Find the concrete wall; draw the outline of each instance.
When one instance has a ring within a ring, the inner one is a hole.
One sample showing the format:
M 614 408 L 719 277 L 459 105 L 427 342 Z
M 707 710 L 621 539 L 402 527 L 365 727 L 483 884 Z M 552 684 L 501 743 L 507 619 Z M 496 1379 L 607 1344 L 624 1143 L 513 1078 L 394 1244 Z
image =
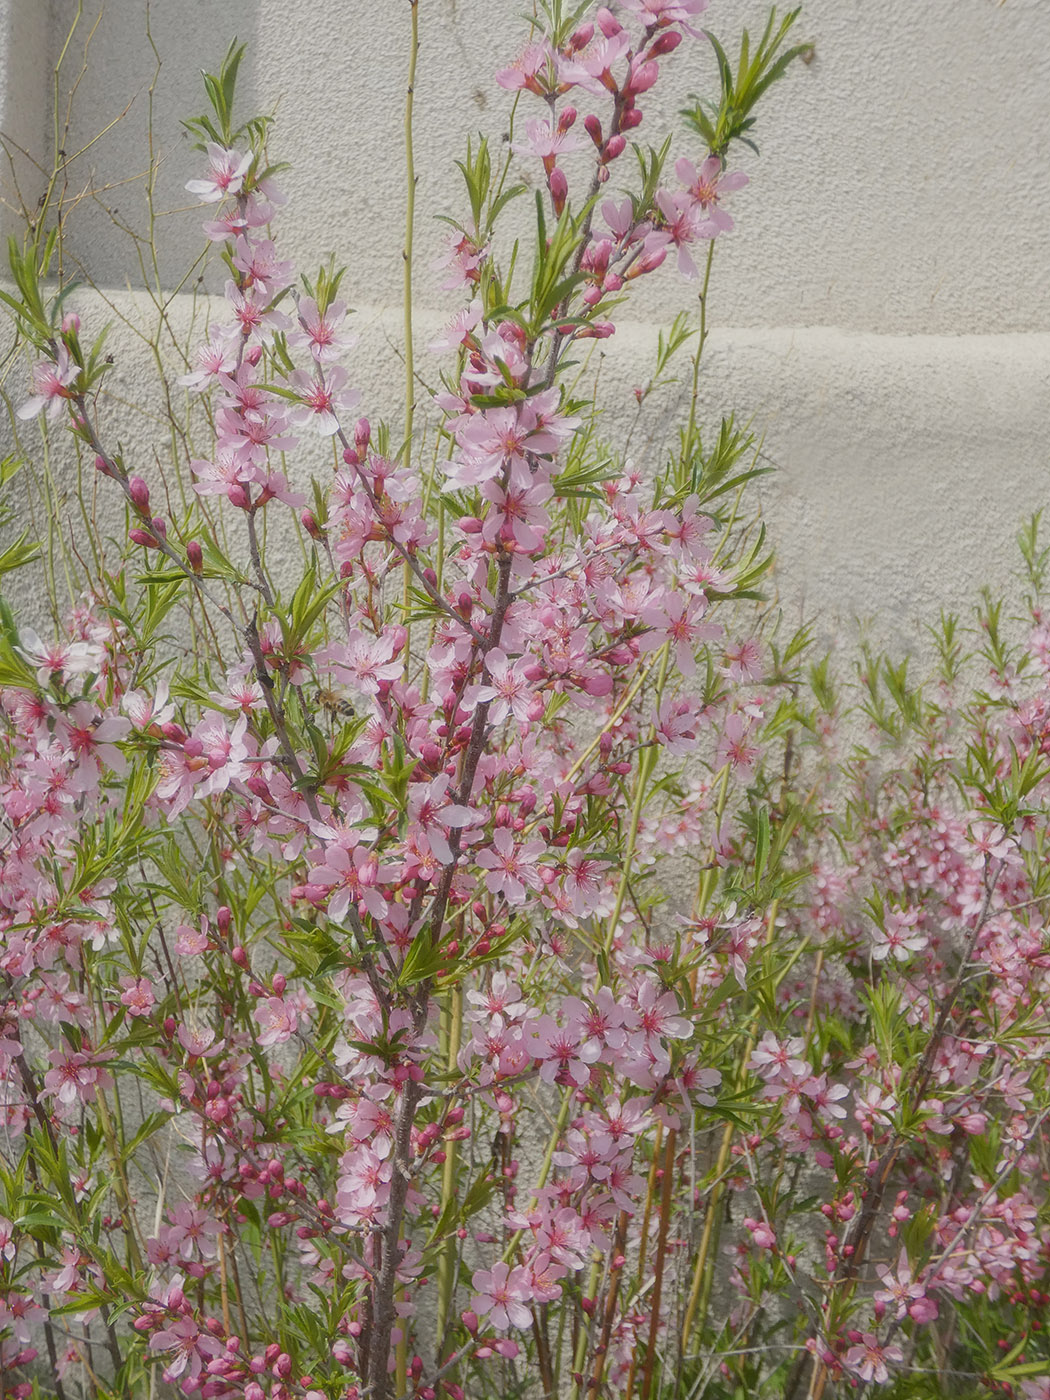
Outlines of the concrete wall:
M 817 611 L 827 634 L 854 615 L 876 618 L 881 634 L 906 639 L 943 606 L 965 608 L 981 581 L 1003 582 L 1014 562 L 1010 542 L 1021 519 L 1047 499 L 1050 296 L 1046 246 L 1050 191 L 1050 0 L 808 0 L 799 32 L 815 46 L 811 64 L 797 64 L 760 114 L 758 158 L 738 154 L 753 183 L 733 200 L 738 230 L 719 245 L 710 313 L 715 329 L 703 395 L 707 416 L 735 408 L 765 433 L 764 452 L 781 470 L 761 488 L 780 562 L 778 588 L 792 611 Z M 346 286 L 364 336 L 351 371 L 368 404 L 396 410 L 404 189 L 401 126 L 409 28 L 407 0 L 86 0 L 77 25 L 75 0 L 0 0 L 0 130 L 48 169 L 56 142 L 49 94 L 58 62 L 59 140 L 67 155 L 67 256 L 122 305 L 143 279 L 138 256 L 151 219 L 145 174 L 153 161 L 152 203 L 160 285 L 171 293 L 200 252 L 199 211 L 181 191 L 197 164 L 178 123 L 203 107 L 197 70 L 216 67 L 233 35 L 250 43 L 241 86 L 242 110 L 276 109 L 272 156 L 295 163 L 281 181 L 291 198 L 279 234 L 307 270 L 332 250 L 351 267 Z M 427 272 L 443 236 L 435 215 L 460 208 L 451 166 L 470 133 L 484 130 L 498 148 L 509 104 L 490 76 L 521 49 L 520 0 L 420 0 L 421 51 L 416 92 L 419 287 L 422 321 L 437 323 L 456 301 Z M 696 294 L 667 268 L 632 306 L 633 321 L 602 347 L 603 374 L 643 383 L 657 328 Z M 698 44 L 670 61 L 674 82 L 648 108 L 640 136 L 657 133 L 690 93 L 714 90 L 713 56 Z M 760 27 L 765 7 L 757 0 L 713 0 L 704 22 L 732 47 L 741 26 Z M 134 396 L 149 378 L 141 346 L 118 334 L 120 397 Z M 10 205 L 13 173 L 28 205 L 43 186 L 30 160 L 16 153 L 0 190 Z M 139 431 L 146 467 L 152 452 L 144 424 Z M 535 179 L 536 163 L 520 162 L 520 173 Z

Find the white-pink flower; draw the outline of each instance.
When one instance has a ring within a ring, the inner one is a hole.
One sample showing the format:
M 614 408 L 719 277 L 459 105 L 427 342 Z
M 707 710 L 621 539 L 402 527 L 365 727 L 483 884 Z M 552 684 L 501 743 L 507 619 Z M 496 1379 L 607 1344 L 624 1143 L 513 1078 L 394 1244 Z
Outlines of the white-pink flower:
M 493 1327 L 502 1332 L 510 1327 L 525 1328 L 531 1324 L 532 1315 L 527 1303 L 532 1297 L 527 1269 L 512 1266 L 500 1260 L 489 1270 L 476 1270 L 472 1279 L 475 1292 L 472 1301 L 472 1309 L 481 1316 L 486 1316 Z

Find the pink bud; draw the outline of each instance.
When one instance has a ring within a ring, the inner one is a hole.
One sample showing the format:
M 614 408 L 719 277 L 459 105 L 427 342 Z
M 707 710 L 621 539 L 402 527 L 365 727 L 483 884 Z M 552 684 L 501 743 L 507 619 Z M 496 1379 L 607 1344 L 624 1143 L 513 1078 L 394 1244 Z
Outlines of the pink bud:
M 367 448 L 370 442 L 371 434 L 369 420 L 363 417 L 355 424 L 355 446 L 359 453 L 363 453 Z
M 154 517 L 151 522 L 154 533 L 160 540 L 166 538 L 166 523 L 161 517 Z
M 575 52 L 587 46 L 593 37 L 594 31 L 594 23 L 586 22 L 578 27 L 569 40 L 569 50 Z
M 622 26 L 607 7 L 602 6 L 597 12 L 595 18 L 603 34 L 607 38 L 613 37 L 622 31 Z
M 602 129 L 600 120 L 596 115 L 591 114 L 584 118 L 584 127 L 595 146 L 600 148 L 602 144 Z
M 147 531 L 136 528 L 129 531 L 129 537 L 131 541 L 137 544 L 148 548 L 157 546 L 157 541 L 155 537 Z
M 623 130 L 628 130 L 633 129 L 640 125 L 643 119 L 643 115 L 640 109 L 636 107 L 632 107 L 624 111 L 621 116 L 620 125 Z
M 255 367 L 259 364 L 262 357 L 262 346 L 257 344 L 248 347 L 245 353 L 244 358 L 251 367 Z
M 620 134 L 613 134 L 606 143 L 603 152 L 603 161 L 610 162 L 620 156 L 626 148 L 627 143 L 625 137 Z
M 464 533 L 471 535 L 479 533 L 483 527 L 483 522 L 478 518 L 474 516 L 464 516 L 459 519 L 458 524 L 458 528 Z
M 240 509 L 248 509 L 252 503 L 248 491 L 244 485 L 240 483 L 234 483 L 227 488 L 227 496 L 231 504 Z
M 479 1319 L 477 1314 L 472 1310 L 466 1310 L 461 1315 L 461 1320 L 466 1328 L 472 1335 L 477 1333 L 479 1323 Z
M 575 122 L 577 118 L 577 112 L 575 108 L 570 106 L 565 108 L 559 116 L 558 123 L 558 131 L 563 133 L 569 130 Z
M 63 318 L 61 324 L 61 330 L 64 335 L 75 335 L 79 333 L 81 323 L 78 314 L 74 312 L 69 312 Z
M 287 985 L 285 976 L 280 973 L 276 973 L 273 979 L 273 987 L 274 993 L 278 996 L 282 996 L 285 990 Z
M 648 56 L 654 58 L 673 52 L 681 42 L 683 36 L 679 31 L 667 30 L 658 36 L 650 48 Z
M 655 62 L 648 61 L 636 62 L 632 67 L 626 90 L 633 95 L 637 95 L 652 88 L 659 78 L 659 68 Z M 626 126 L 626 121 L 621 124 Z
M 110 476 L 113 474 L 109 464 L 104 456 L 97 454 L 94 460 L 94 465 L 96 470 L 103 475 Z
M 566 176 L 560 167 L 555 166 L 550 172 L 548 178 L 548 186 L 550 191 L 555 212 L 559 215 L 563 212 L 568 192 L 568 185 Z
M 127 493 L 133 505 L 143 515 L 147 515 L 149 511 L 149 489 L 144 480 L 139 476 L 135 475 L 128 478 L 127 485 Z
M 195 574 L 200 575 L 203 571 L 203 552 L 199 543 L 195 540 L 190 540 L 186 546 L 187 561 L 191 569 Z

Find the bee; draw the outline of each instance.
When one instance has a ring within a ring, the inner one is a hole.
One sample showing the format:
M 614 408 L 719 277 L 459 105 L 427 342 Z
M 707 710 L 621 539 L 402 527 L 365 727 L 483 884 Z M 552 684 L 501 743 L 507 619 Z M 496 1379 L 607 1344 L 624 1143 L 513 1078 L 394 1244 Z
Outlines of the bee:
M 315 694 L 315 699 L 333 721 L 339 718 L 348 719 L 356 719 L 356 710 L 350 702 L 330 688 L 320 687 Z

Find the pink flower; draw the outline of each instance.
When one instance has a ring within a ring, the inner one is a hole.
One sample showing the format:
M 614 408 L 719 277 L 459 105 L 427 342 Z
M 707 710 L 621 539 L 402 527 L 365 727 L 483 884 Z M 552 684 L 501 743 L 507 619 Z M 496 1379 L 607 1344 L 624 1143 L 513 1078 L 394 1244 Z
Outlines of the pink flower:
M 545 164 L 562 154 L 580 149 L 582 144 L 579 138 L 569 130 L 562 130 L 552 123 L 533 118 L 525 122 L 526 140 L 511 143 L 511 150 L 520 154 L 524 153 L 543 158 Z
M 582 1040 L 578 1028 L 559 1026 L 552 1016 L 543 1015 L 534 1023 L 531 1050 L 535 1058 L 541 1060 L 540 1076 L 546 1083 L 567 1082 L 581 1088 L 589 1082 L 590 1074 L 589 1067 L 600 1058 L 603 1046 L 599 1040 L 589 1038 Z
M 766 1221 L 750 1217 L 745 1217 L 743 1223 L 750 1233 L 756 1246 L 761 1249 L 773 1249 L 776 1244 L 776 1236 L 774 1230 Z
M 131 1017 L 140 1017 L 148 1015 L 156 1000 L 149 979 L 142 977 L 127 976 L 120 979 L 120 986 L 124 989 L 120 999 Z
M 69 1050 L 55 1050 L 48 1053 L 52 1068 L 45 1073 L 42 1095 L 55 1095 L 62 1106 L 70 1107 L 79 1100 L 86 1103 L 93 1095 L 95 1087 L 100 1079 L 99 1069 L 86 1054 Z
M 676 174 L 686 187 L 689 195 L 701 209 L 707 222 L 715 232 L 724 232 L 733 229 L 733 219 L 718 206 L 723 193 L 743 188 L 749 183 L 749 178 L 741 172 L 724 172 L 719 157 L 712 155 L 705 160 L 698 171 L 692 162 L 684 158 L 677 161 L 675 167 Z
M 197 368 L 179 377 L 177 382 L 193 390 L 202 391 L 221 376 L 234 370 L 237 362 L 236 349 L 228 338 L 213 332 L 207 344 L 198 347 L 196 353 Z
M 194 1321 L 188 1317 L 181 1317 L 166 1328 L 154 1333 L 149 1343 L 151 1351 L 172 1352 L 171 1359 L 166 1363 L 165 1378 L 175 1379 L 185 1374 L 187 1380 L 195 1380 L 200 1374 L 205 1359 L 218 1355 L 223 1349 L 222 1345 L 214 1338 L 200 1331 Z
M 503 894 L 509 904 L 517 907 L 525 903 L 527 886 L 535 891 L 543 886 L 537 865 L 539 858 L 546 850 L 545 844 L 538 840 L 529 841 L 520 846 L 516 845 L 513 835 L 505 828 L 498 828 L 494 834 L 492 848 L 481 850 L 475 857 L 476 863 L 490 872 L 486 878 L 487 888 L 494 894 Z
M 708 0 L 620 0 L 624 10 L 635 13 L 646 29 L 677 24 L 685 32 L 698 39 L 702 33 L 686 21 L 703 13 L 707 8 Z
M 534 692 L 526 674 L 530 664 L 521 659 L 512 663 L 498 647 L 490 652 L 486 660 L 488 683 L 469 688 L 464 697 L 464 704 L 469 707 L 489 702 L 488 721 L 493 724 L 501 724 L 511 712 L 520 724 L 525 724 L 537 717 L 534 712 Z
M 346 389 L 347 373 L 341 366 L 334 365 L 325 373 L 320 370 L 312 376 L 302 371 L 295 371 L 290 379 L 300 396 L 300 405 L 291 409 L 289 420 L 296 426 L 310 428 L 323 436 L 335 435 L 340 425 L 340 415 L 347 415 L 361 399 L 359 391 Z
M 510 1327 L 525 1328 L 531 1324 L 532 1315 L 527 1303 L 531 1297 L 528 1271 L 521 1267 L 513 1267 L 500 1260 L 489 1270 L 477 1270 L 473 1275 L 473 1285 L 476 1291 L 472 1299 L 472 1308 L 480 1316 L 487 1316 L 492 1326 L 504 1332 Z
M 886 912 L 884 929 L 880 928 L 873 929 L 871 956 L 878 961 L 883 961 L 890 957 L 898 961 L 906 961 L 913 952 L 920 951 L 927 946 L 928 938 L 923 934 L 914 930 L 921 914 L 918 910 L 892 911 Z
M 79 375 L 79 367 L 71 358 L 65 345 L 60 343 L 56 360 L 45 359 L 35 365 L 33 371 L 33 395 L 17 409 L 17 417 L 23 421 L 37 415 L 46 408 L 49 421 L 55 422 L 62 413 L 64 406 L 73 397 L 69 387 Z
M 290 333 L 288 338 L 290 344 L 306 348 L 319 364 L 325 364 L 335 360 L 356 344 L 356 337 L 341 333 L 341 327 L 346 315 L 346 307 L 344 302 L 333 302 L 321 313 L 313 297 L 301 297 L 298 304 L 298 321 L 300 329 Z
M 903 1360 L 903 1351 L 899 1346 L 893 1345 L 882 1347 L 873 1334 L 863 1333 L 859 1343 L 848 1350 L 844 1358 L 845 1366 L 863 1381 L 868 1382 L 884 1383 L 890 1378 L 886 1362 L 899 1362 Z
M 243 187 L 244 177 L 250 168 L 254 158 L 253 152 L 249 151 L 243 154 L 231 149 L 224 148 L 216 143 L 208 143 L 207 152 L 209 159 L 208 178 L 188 181 L 185 187 L 189 193 L 197 195 L 201 202 L 208 203 L 219 202 L 225 198 L 239 193 Z
M 261 1046 L 266 1046 L 283 1043 L 291 1038 L 297 1028 L 297 1016 L 295 1010 L 279 996 L 272 996 L 263 1001 L 254 1009 L 253 1018 L 261 1028 L 256 1042 Z

